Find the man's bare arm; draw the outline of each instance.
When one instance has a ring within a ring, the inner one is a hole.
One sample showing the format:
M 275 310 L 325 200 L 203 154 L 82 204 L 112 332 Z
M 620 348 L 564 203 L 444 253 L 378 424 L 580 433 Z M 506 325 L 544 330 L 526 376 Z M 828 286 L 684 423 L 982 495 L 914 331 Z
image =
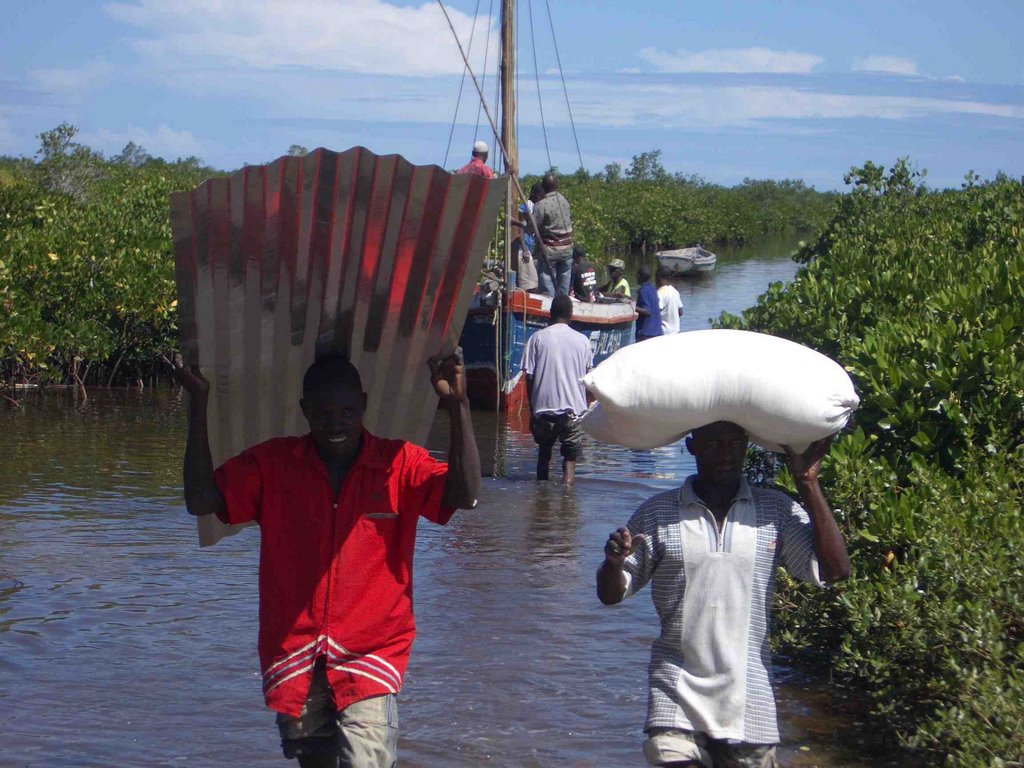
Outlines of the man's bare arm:
M 184 367 L 178 357 L 172 364 L 172 376 L 189 394 L 188 433 L 183 469 L 184 496 L 188 512 L 193 515 L 223 514 L 226 509 L 226 503 L 216 483 L 208 434 L 208 408 L 209 384 L 197 366 Z
M 821 489 L 818 479 L 821 460 L 828 451 L 831 441 L 830 437 L 811 444 L 803 454 L 797 454 L 785 445 L 790 461 L 790 467 L 797 490 L 808 512 L 813 530 L 814 548 L 822 581 L 829 583 L 844 580 L 850 576 L 851 567 L 844 540 Z
M 442 502 L 449 507 L 467 509 L 475 507 L 479 496 L 481 481 L 480 460 L 472 425 L 469 402 L 466 390 L 465 371 L 461 348 L 457 348 L 455 352 L 446 358 L 431 358 L 429 362 L 433 385 L 449 415 L 450 423 L 450 441 L 447 477 Z

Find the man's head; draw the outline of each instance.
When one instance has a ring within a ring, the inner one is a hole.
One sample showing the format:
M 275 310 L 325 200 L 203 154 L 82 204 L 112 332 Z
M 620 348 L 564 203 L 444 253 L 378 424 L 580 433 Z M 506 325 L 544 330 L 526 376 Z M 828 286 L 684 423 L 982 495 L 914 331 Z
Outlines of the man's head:
M 585 250 L 582 245 L 574 244 L 573 246 L 572 257 L 573 261 L 577 264 L 585 260 Z
M 620 259 L 612 259 L 608 265 L 608 270 L 611 277 L 616 280 L 621 279 L 625 268 L 625 263 Z
M 531 186 L 530 199 L 533 203 L 537 203 L 544 195 L 544 189 L 541 182 L 536 182 Z
M 541 180 L 542 187 L 545 194 L 558 190 L 558 181 L 556 176 L 551 173 L 546 173 Z
M 573 313 L 573 303 L 571 298 L 565 294 L 558 294 L 552 301 L 550 315 L 552 323 L 561 322 L 567 323 L 571 320 Z
M 303 380 L 303 396 L 300 402 L 300 407 L 309 424 L 311 436 L 322 455 L 327 455 L 342 463 L 348 463 L 354 458 L 358 451 L 367 399 L 363 389 L 358 371 L 345 355 L 334 353 L 318 357 L 305 373 Z
M 489 154 L 489 148 L 486 142 L 479 140 L 474 143 L 472 155 L 480 159 L 485 162 L 487 161 Z
M 699 479 L 703 482 L 715 487 L 725 489 L 735 489 L 741 479 L 748 441 L 747 432 L 737 424 L 726 421 L 718 421 L 694 430 L 685 442 L 687 449 L 695 458 Z
M 663 265 L 659 265 L 656 271 L 655 277 L 657 286 L 659 287 L 670 284 L 670 278 L 672 273 L 670 269 Z
M 651 277 L 651 273 L 650 269 L 647 265 L 643 264 L 639 266 L 637 273 L 638 283 L 643 284 L 650 281 Z

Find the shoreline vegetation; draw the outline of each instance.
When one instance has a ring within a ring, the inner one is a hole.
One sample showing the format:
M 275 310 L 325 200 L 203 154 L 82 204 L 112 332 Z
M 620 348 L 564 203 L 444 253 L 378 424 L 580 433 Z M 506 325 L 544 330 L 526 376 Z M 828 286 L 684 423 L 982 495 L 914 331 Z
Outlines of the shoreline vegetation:
M 109 158 L 76 141 L 77 128 L 66 123 L 40 135 L 40 147 L 34 158 L 0 158 L 0 387 L 6 401 L 16 400 L 15 385 L 114 386 L 147 386 L 168 381 L 160 355 L 177 346 L 175 286 L 168 203 L 170 192 L 191 189 L 209 177 L 226 175 L 193 157 L 166 162 L 130 142 L 120 154 Z M 838 195 L 818 192 L 796 181 L 752 181 L 730 188 L 710 184 L 694 176 L 670 175 L 660 164 L 660 150 L 639 154 L 625 170 L 614 164 L 593 175 L 583 171 L 561 177 L 562 189 L 572 203 L 577 236 L 597 265 L 630 248 L 647 251 L 660 246 L 741 242 L 778 231 L 814 229 L 824 222 Z M 307 149 L 293 144 L 287 154 L 304 155 Z
M 1001 176 L 985 182 L 970 172 L 959 190 L 930 190 L 906 159 L 888 169 L 871 163 L 849 171 L 847 194 L 818 193 L 799 182 L 748 182 L 729 189 L 665 172 L 654 152 L 636 156 L 632 167 L 562 176 L 562 189 L 573 203 L 575 226 L 593 260 L 600 263 L 616 250 L 744 240 L 788 228 L 818 231 L 793 257 L 803 265 L 791 284 L 774 283 L 742 317 L 723 314 L 716 325 L 771 333 L 808 345 L 839 361 L 850 373 L 863 400 L 853 425 L 835 440 L 822 477 L 848 542 L 854 567 L 853 578 L 828 590 L 813 591 L 784 581 L 776 604 L 777 644 L 787 657 L 829 670 L 833 681 L 864 696 L 872 725 L 913 765 L 1024 767 L 1024 332 L 1024 183 Z M 161 374 L 160 354 L 174 345 L 177 333 L 167 196 L 219 173 L 193 157 L 168 164 L 132 144 L 112 159 L 74 142 L 75 128 L 64 124 L 45 134 L 36 160 L 0 158 L 0 378 L 12 403 L 16 384 L 129 385 Z M 790 482 L 784 470 L 775 478 L 783 488 Z
M 741 318 L 722 314 L 716 325 L 767 332 L 811 346 L 846 366 L 862 399 L 854 424 L 835 440 L 822 478 L 849 545 L 854 571 L 849 581 L 815 592 L 789 582 L 779 593 L 775 616 L 780 651 L 830 670 L 832 680 L 865 696 L 875 730 L 900 749 L 907 765 L 1024 766 L 1024 453 L 1024 183 L 1001 176 L 986 183 L 969 173 L 961 190 L 929 191 L 905 160 L 888 169 L 870 163 L 846 175 L 853 191 L 840 200 L 832 220 L 794 256 L 803 266 L 791 284 L 773 284 Z

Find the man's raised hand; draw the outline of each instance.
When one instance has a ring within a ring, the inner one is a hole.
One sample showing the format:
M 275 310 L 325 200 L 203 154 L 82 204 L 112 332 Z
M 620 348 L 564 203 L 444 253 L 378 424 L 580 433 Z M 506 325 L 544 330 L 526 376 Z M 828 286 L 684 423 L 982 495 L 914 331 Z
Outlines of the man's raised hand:
M 202 374 L 198 365 L 185 366 L 180 355 L 175 353 L 171 359 L 163 355 L 163 361 L 170 366 L 172 376 L 176 382 L 186 390 L 191 397 L 205 397 L 209 395 L 210 383 Z
M 443 403 L 461 402 L 466 399 L 466 390 L 465 369 L 461 347 L 456 347 L 455 351 L 446 357 L 440 355 L 432 357 L 427 361 L 430 369 L 432 385 Z
M 803 453 L 798 453 L 789 446 L 783 445 L 788 457 L 790 471 L 795 480 L 816 480 L 820 471 L 820 465 L 824 456 L 828 454 L 834 434 L 825 438 L 812 442 Z
M 645 537 L 643 533 L 632 535 L 626 527 L 620 527 L 609 535 L 604 550 L 606 563 L 615 568 L 622 568 L 627 557 L 643 544 Z

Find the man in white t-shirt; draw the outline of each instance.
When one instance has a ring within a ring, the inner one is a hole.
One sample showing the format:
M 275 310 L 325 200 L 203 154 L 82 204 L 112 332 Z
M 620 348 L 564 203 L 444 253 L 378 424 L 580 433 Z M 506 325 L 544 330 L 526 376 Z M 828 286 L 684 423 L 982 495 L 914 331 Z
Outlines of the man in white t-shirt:
M 587 409 L 585 388 L 580 380 L 592 366 L 593 357 L 589 339 L 569 326 L 573 311 L 573 301 L 567 294 L 559 294 L 552 300 L 550 312 L 551 321 L 548 327 L 531 335 L 524 349 L 522 370 L 526 378 L 527 393 L 531 410 L 530 429 L 538 446 L 537 480 L 548 480 L 549 466 L 555 442 L 560 442 L 563 461 L 563 483 L 568 486 L 573 485 L 576 462 L 580 455 L 582 432 L 578 419 Z
M 670 270 L 663 266 L 659 266 L 656 272 L 656 281 L 662 324 L 662 335 L 679 333 L 681 329 L 681 322 L 683 311 L 682 300 L 678 291 L 669 281 Z

